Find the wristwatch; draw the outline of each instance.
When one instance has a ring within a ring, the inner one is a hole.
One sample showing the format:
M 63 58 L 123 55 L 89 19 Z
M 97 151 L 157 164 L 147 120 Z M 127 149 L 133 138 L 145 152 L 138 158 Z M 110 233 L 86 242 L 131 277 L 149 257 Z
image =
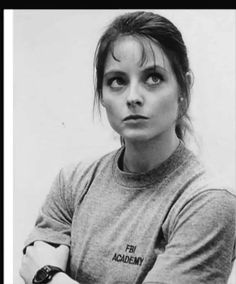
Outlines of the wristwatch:
M 46 283 L 48 283 L 53 277 L 56 273 L 60 272 L 64 272 L 61 268 L 49 265 L 46 265 L 37 271 L 37 272 L 34 277 L 32 281 L 33 284 Z

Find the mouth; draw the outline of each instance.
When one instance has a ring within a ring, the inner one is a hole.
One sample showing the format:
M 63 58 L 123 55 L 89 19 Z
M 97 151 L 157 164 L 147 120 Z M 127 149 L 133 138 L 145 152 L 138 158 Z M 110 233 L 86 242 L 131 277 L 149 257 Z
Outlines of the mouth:
M 134 120 L 141 120 L 139 119 L 147 120 L 148 118 L 148 117 L 140 115 L 132 115 L 125 117 L 123 121 Z

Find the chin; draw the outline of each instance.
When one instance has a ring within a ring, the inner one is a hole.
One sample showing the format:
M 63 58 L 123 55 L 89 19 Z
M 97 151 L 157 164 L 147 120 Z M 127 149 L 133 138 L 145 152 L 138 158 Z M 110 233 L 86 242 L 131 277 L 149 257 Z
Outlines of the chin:
M 121 135 L 124 139 L 133 143 L 136 142 L 144 142 L 149 140 L 153 137 L 150 134 L 145 131 L 131 131 L 127 133 L 127 132 L 121 134 Z
M 120 134 L 126 141 L 130 141 L 131 143 L 140 142 L 152 142 L 160 140 L 162 141 L 169 137 L 170 132 L 168 130 L 170 129 L 159 129 L 159 132 L 156 128 L 155 131 L 148 131 L 143 129 L 141 130 L 133 130 L 125 131 Z

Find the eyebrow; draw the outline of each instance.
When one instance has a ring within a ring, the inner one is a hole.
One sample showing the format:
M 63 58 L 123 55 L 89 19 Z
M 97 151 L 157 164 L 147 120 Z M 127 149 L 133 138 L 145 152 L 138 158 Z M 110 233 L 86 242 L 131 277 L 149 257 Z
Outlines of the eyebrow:
M 156 71 L 160 71 L 166 73 L 168 72 L 165 68 L 159 65 L 153 65 L 149 66 L 141 70 L 141 72 L 148 73 L 146 72 Z M 117 69 L 111 69 L 104 73 L 104 77 L 105 77 L 111 74 L 125 74 L 125 72 L 121 70 Z

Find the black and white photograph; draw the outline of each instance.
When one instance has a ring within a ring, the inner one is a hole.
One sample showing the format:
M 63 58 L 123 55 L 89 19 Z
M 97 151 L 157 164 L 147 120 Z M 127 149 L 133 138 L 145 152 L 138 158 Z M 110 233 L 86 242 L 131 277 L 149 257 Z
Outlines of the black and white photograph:
M 235 146 L 236 36 L 236 10 L 192 9 L 14 9 L 13 17 L 13 284 L 45 283 L 61 284 L 236 284 L 236 217 Z

